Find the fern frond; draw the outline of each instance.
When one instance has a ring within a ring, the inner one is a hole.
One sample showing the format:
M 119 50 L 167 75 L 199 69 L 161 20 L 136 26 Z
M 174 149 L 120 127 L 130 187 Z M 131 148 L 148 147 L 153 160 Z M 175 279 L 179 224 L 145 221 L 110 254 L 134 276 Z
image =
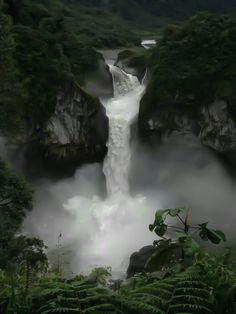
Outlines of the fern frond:
M 170 309 L 172 313 L 176 313 L 176 311 L 181 310 L 190 310 L 192 314 L 193 313 L 207 313 L 205 314 L 209 313 L 214 314 L 214 312 L 208 307 L 198 304 L 199 305 L 193 304 L 177 304 L 173 305 L 170 305 L 169 309 Z
M 72 313 L 70 312 L 77 313 L 81 313 L 81 310 L 77 308 L 64 308 L 66 307 L 60 308 L 61 307 L 57 308 L 51 309 L 41 312 L 41 314 L 47 314 L 58 313 L 56 314 L 65 313 Z
M 211 288 L 206 285 L 200 275 L 196 271 L 195 269 L 191 269 L 183 273 L 163 280 L 156 281 L 143 287 L 135 289 L 128 294 L 127 301 L 131 310 L 135 310 L 134 314 L 169 313 L 167 314 L 190 313 L 206 314 L 213 313 L 210 297 Z

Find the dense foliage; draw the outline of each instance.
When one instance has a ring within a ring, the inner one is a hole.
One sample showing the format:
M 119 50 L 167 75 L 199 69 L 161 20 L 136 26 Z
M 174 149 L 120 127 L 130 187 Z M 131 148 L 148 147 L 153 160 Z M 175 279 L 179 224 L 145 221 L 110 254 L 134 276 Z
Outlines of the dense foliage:
M 71 279 L 63 279 L 58 272 L 45 272 L 45 258 L 42 250 L 44 245 L 35 239 L 20 239 L 20 244 L 26 241 L 28 245 L 19 245 L 22 250 L 21 258 L 18 262 L 18 267 L 10 271 L 0 271 L 0 283 L 2 287 L 0 294 L 0 311 L 5 314 L 26 314 L 33 313 L 37 314 L 58 313 L 92 313 L 143 314 L 178 314 L 182 313 L 189 314 L 234 314 L 236 309 L 236 277 L 235 266 L 229 252 L 220 258 L 206 254 L 199 247 L 193 256 L 190 264 L 180 266 L 181 260 L 172 266 L 168 266 L 156 272 L 138 274 L 126 281 L 115 281 L 109 280 L 110 273 L 108 269 L 97 268 L 88 276 L 81 275 Z M 183 209 L 172 209 L 174 210 L 157 211 L 154 224 L 149 228 L 153 230 L 163 224 L 165 219 L 164 215 L 171 215 L 177 218 Z M 183 224 L 186 229 L 187 219 Z M 220 237 L 224 234 L 219 231 Z
M 24 109 L 23 104 L 25 100 L 26 95 L 26 91 L 24 90 L 24 86 L 21 82 L 21 78 L 19 74 L 19 71 L 16 65 L 16 61 L 14 57 L 15 47 L 15 42 L 13 36 L 10 19 L 9 17 L 5 15 L 0 11 L 0 74 L 0 127 L 2 132 L 9 132 L 14 133 L 23 127 L 23 123 Z
M 181 27 L 173 25 L 168 26 L 165 30 L 163 39 L 159 43 L 158 48 L 154 50 L 150 62 L 150 66 L 153 70 L 151 79 L 141 105 L 141 112 L 142 118 L 147 118 L 156 111 L 157 108 L 164 108 L 170 105 L 175 110 L 175 103 L 184 107 L 185 112 L 189 112 L 194 105 L 207 105 L 217 99 L 226 100 L 231 107 L 235 107 L 236 95 L 236 84 L 235 86 L 236 68 L 235 56 L 236 50 L 236 23 L 235 15 L 228 15 L 222 16 L 205 13 L 201 13 L 191 18 Z
M 16 258 L 17 256 L 16 251 L 11 252 L 10 246 L 12 248 L 15 244 L 15 235 L 19 230 L 26 215 L 26 212 L 30 210 L 32 205 L 32 191 L 24 179 L 9 168 L 5 164 L 1 159 L 0 161 L 0 219 L 1 223 L 0 230 L 0 267 L 6 267 L 10 258 L 10 256 Z
M 1 159 L 0 162 L 0 314 L 98 313 L 145 314 L 153 313 L 160 314 L 236 314 L 236 275 L 235 262 L 230 251 L 218 258 L 206 252 L 195 239 L 196 235 L 205 240 L 217 244 L 226 241 L 226 236 L 221 231 L 209 228 L 207 223 L 191 226 L 188 220 L 188 213 L 183 217 L 184 209 L 171 209 L 158 211 L 149 229 L 160 237 L 154 243 L 156 251 L 148 260 L 142 273 L 122 282 L 109 280 L 109 270 L 96 269 L 88 276 L 81 275 L 71 279 L 64 279 L 59 272 L 60 268 L 54 270 L 49 268 L 44 243 L 39 239 L 19 235 L 24 218 L 32 206 L 32 190 L 23 178 L 8 167 Z M 139 38 L 128 28 L 138 29 L 137 22 L 144 21 L 148 18 L 147 27 L 158 24 L 157 16 L 165 15 L 170 18 L 181 19 L 201 9 L 209 9 L 215 12 L 232 9 L 235 5 L 234 1 L 176 1 L 174 5 L 171 0 L 150 0 L 148 6 L 144 0 L 125 1 L 121 0 L 51 0 L 6 0 L 0 2 L 0 131 L 6 133 L 15 132 L 42 126 L 54 110 L 57 94 L 74 84 L 83 84 L 86 73 L 94 71 L 102 57 L 93 47 L 114 47 L 139 43 Z M 236 98 L 236 65 L 235 61 L 236 45 L 236 29 L 235 16 L 219 16 L 203 13 L 192 18 L 182 27 L 171 25 L 166 29 L 157 49 L 152 52 L 149 62 L 153 74 L 141 107 L 147 115 L 158 106 L 163 99 L 187 97 L 187 105 L 197 105 L 200 99 L 209 102 L 216 98 L 225 99 L 233 108 Z M 170 255 L 164 266 L 159 267 L 157 250 L 162 245 L 171 247 L 177 245 L 181 250 L 181 257 Z M 132 59 L 131 65 L 140 67 L 143 73 L 148 57 L 130 50 L 120 55 L 121 59 Z M 170 225 L 166 222 L 169 217 L 178 218 L 181 225 Z M 151 262 L 155 270 L 151 273 L 146 271 Z M 172 239 L 167 232 L 171 228 L 176 234 Z
M 82 84 L 84 80 L 85 75 L 96 69 L 102 57 L 91 47 L 80 41 L 76 34 L 71 31 L 67 24 L 63 9 L 52 7 L 43 3 L 36 4 L 32 1 L 22 0 L 24 1 L 5 1 L 5 5 L 2 8 L 6 14 L 0 13 L 5 22 L 5 37 L 9 40 L 8 58 L 2 60 L 3 65 L 7 69 L 7 74 L 4 78 L 6 88 L 11 89 L 10 94 L 11 103 L 5 101 L 1 106 L 7 119 L 4 120 L 5 123 L 14 118 L 12 114 L 16 108 L 20 113 L 20 117 L 26 126 L 30 128 L 43 125 L 54 111 L 58 93 L 62 92 L 68 88 L 73 84 Z M 4 38 L 1 37 L 2 45 L 5 45 Z M 23 110 L 20 106 L 22 98 Z M 18 86 L 21 81 L 21 91 Z M 12 20 L 12 26 L 10 22 L 10 16 Z M 14 82 L 18 79 L 18 85 Z
M 162 26 L 166 21 L 181 20 L 195 14 L 199 11 L 208 11 L 216 13 L 225 13 L 236 9 L 236 4 L 235 0 L 226 0 L 222 1 L 218 0 L 174 0 L 123 0 L 75 0 L 71 2 L 76 2 L 91 7 L 95 6 L 100 9 L 105 9 L 109 12 L 117 14 L 125 21 L 129 23 L 130 27 L 135 29 L 137 28 L 141 30 L 140 23 L 143 29 L 147 28 L 151 28 L 155 26 Z
M 116 13 L 94 4 L 89 6 L 89 1 L 72 0 L 68 1 L 64 0 L 49 0 L 51 1 L 40 0 L 36 3 L 32 0 L 5 0 L 7 11 L 13 18 L 14 24 L 32 25 L 36 27 L 44 21 L 44 25 L 46 21 L 47 26 L 52 28 L 58 26 L 57 24 L 52 25 L 52 18 L 57 17 L 59 24 L 63 19 L 63 23 L 68 31 L 74 34 L 79 41 L 85 45 L 93 46 L 101 48 L 124 46 L 137 42 L 137 37 L 129 28 L 126 22 Z
M 228 1 L 220 2 L 215 0 L 209 1 L 205 4 L 201 1 L 184 1 L 173 3 L 169 1 L 149 1 L 148 6 L 145 1 L 137 0 L 124 1 L 120 0 L 112 1 L 53 0 L 49 1 L 41 0 L 36 2 L 32 0 L 4 0 L 0 5 L 1 16 L 0 20 L 1 30 L 4 34 L 0 40 L 0 50 L 5 47 L 1 54 L 0 67 L 5 81 L 1 83 L 0 96 L 0 129 L 6 129 L 6 125 L 11 126 L 9 129 L 16 131 L 35 128 L 44 124 L 52 114 L 54 110 L 58 93 L 62 92 L 74 83 L 82 84 L 86 74 L 97 69 L 101 55 L 91 47 L 104 48 L 126 46 L 140 44 L 140 36 L 146 36 L 146 31 L 152 30 L 152 34 L 157 34 L 162 17 L 171 20 L 187 16 L 197 11 L 206 9 L 220 12 L 234 9 L 234 1 Z M 216 32 L 218 37 L 222 35 L 222 44 L 227 54 L 231 49 L 231 44 L 225 40 L 234 36 L 234 28 L 233 19 L 220 18 L 210 19 L 205 28 L 201 28 L 201 19 L 193 20 L 183 30 L 178 33 L 175 41 L 178 46 L 179 54 L 183 56 L 194 51 L 184 51 L 179 45 L 184 42 L 185 34 L 189 27 L 192 36 L 200 41 L 204 40 L 212 44 L 218 40 L 212 32 Z M 175 44 L 168 39 L 166 45 L 173 45 L 165 50 L 172 51 L 176 50 Z M 212 39 L 200 37 L 203 32 L 211 34 Z M 226 85 L 224 89 L 228 93 L 231 86 Z M 227 29 L 230 33 L 224 34 Z M 210 57 L 214 55 L 215 48 Z M 228 58 L 230 64 L 232 59 Z M 195 45 L 199 47 L 197 41 Z M 196 49 L 195 54 L 199 54 Z

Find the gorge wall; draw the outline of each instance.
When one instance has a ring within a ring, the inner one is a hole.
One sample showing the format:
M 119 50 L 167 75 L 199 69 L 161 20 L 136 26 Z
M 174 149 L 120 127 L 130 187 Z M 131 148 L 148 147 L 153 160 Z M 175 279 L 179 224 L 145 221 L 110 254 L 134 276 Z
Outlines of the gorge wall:
M 90 95 L 79 86 L 72 86 L 71 89 L 58 93 L 57 102 L 54 113 L 44 127 L 35 131 L 30 139 L 30 141 L 27 145 L 26 157 L 28 168 L 31 163 L 28 161 L 32 160 L 31 174 L 32 173 L 41 171 L 41 175 L 45 172 L 53 172 L 65 175 L 73 174 L 74 170 L 81 164 L 86 163 L 102 161 L 107 152 L 106 143 L 108 136 L 108 120 L 105 109 L 98 98 Z
M 145 94 L 141 101 L 138 126 L 140 137 L 145 141 L 153 140 L 159 143 L 165 143 L 172 138 L 186 139 L 197 142 L 214 151 L 231 166 L 235 167 L 236 137 L 236 121 L 235 108 L 236 104 L 235 67 L 234 54 L 236 50 L 235 39 L 235 31 L 229 28 L 233 25 L 234 16 L 218 16 L 202 13 L 192 18 L 181 27 L 172 25 L 166 28 L 163 39 L 158 42 L 158 47 L 152 50 L 147 63 L 151 73 Z

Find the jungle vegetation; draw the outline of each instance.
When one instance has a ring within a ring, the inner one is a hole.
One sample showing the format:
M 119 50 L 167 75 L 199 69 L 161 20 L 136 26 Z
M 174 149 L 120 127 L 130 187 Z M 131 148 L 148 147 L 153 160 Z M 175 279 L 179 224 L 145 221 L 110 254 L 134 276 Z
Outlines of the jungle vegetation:
M 190 115 L 194 112 L 193 108 L 199 108 L 203 105 L 208 105 L 218 99 L 226 101 L 232 114 L 235 116 L 236 84 L 235 86 L 236 64 L 234 56 L 236 51 L 236 24 L 235 14 L 223 15 L 219 15 L 203 12 L 192 17 L 180 26 L 172 24 L 166 27 L 163 33 L 163 36 L 158 43 L 158 48 L 152 50 L 152 54 L 149 59 L 150 79 L 145 95 L 142 100 L 140 111 L 140 127 L 145 129 L 145 123 L 158 112 L 164 112 L 166 108 L 170 108 L 175 115 L 182 111 Z M 172 119 L 169 122 L 171 127 Z
M 182 20 L 200 10 L 210 10 L 217 13 L 232 10 L 236 1 L 177 1 L 173 4 L 171 0 L 150 1 L 150 6 L 146 6 L 146 2 L 140 0 L 126 1 L 26 0 L 0 0 L 0 133 L 12 137 L 33 129 L 44 124 L 54 111 L 58 90 L 74 83 L 82 83 L 86 72 L 93 71 L 101 57 L 95 48 L 109 48 L 121 46 L 133 46 L 140 43 L 140 31 L 137 24 L 141 24 L 146 32 L 163 24 L 163 16 L 168 20 L 181 20 L 181 26 L 171 25 L 166 28 L 158 49 L 154 50 L 148 62 L 152 72 L 151 80 L 145 98 L 151 106 L 144 109 L 148 111 L 159 105 L 159 98 L 171 94 L 178 89 L 179 93 L 193 94 L 197 97 L 223 97 L 231 104 L 235 98 L 235 85 L 236 65 L 235 61 L 236 39 L 235 15 L 220 16 L 207 13 L 201 13 L 182 25 Z M 171 256 L 160 269 L 154 254 L 146 264 L 152 263 L 156 269 L 152 272 L 144 271 L 123 282 L 114 282 L 109 279 L 109 269 L 96 268 L 89 276 L 79 275 L 69 279 L 62 276 L 58 270 L 51 268 L 46 257 L 47 248 L 40 239 L 28 238 L 20 233 L 23 220 L 31 209 L 33 204 L 33 191 L 25 179 L 0 160 L 0 314 L 96 313 L 149 314 L 202 314 L 206 313 L 221 314 L 236 314 L 236 272 L 234 253 L 228 249 L 216 255 L 201 246 L 202 240 L 225 246 L 226 236 L 222 231 L 213 229 L 204 221 L 193 227 L 189 222 L 188 211 L 179 208 L 157 211 L 154 222 L 149 226 L 150 232 L 155 232 L 158 237 L 153 245 L 157 248 L 162 245 L 179 245 L 182 255 L 178 258 Z M 168 216 L 179 222 L 170 227 L 166 221 Z M 141 19 L 148 20 L 147 24 L 137 22 Z M 154 92 L 158 84 L 160 93 Z

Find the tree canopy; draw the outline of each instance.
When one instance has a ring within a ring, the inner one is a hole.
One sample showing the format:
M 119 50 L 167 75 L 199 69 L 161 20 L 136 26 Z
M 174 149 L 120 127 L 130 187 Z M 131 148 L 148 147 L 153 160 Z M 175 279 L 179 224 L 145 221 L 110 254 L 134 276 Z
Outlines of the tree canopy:
M 195 105 L 199 106 L 202 104 L 208 105 L 216 99 L 225 100 L 230 106 L 234 106 L 236 98 L 236 87 L 235 83 L 236 71 L 235 52 L 236 54 L 236 23 L 235 15 L 225 15 L 221 16 L 208 13 L 201 13 L 189 19 L 183 26 L 170 25 L 165 29 L 163 37 L 158 44 L 158 48 L 154 50 L 150 59 L 151 78 L 141 105 L 142 117 L 148 116 L 164 103 L 175 99 L 188 108 Z

